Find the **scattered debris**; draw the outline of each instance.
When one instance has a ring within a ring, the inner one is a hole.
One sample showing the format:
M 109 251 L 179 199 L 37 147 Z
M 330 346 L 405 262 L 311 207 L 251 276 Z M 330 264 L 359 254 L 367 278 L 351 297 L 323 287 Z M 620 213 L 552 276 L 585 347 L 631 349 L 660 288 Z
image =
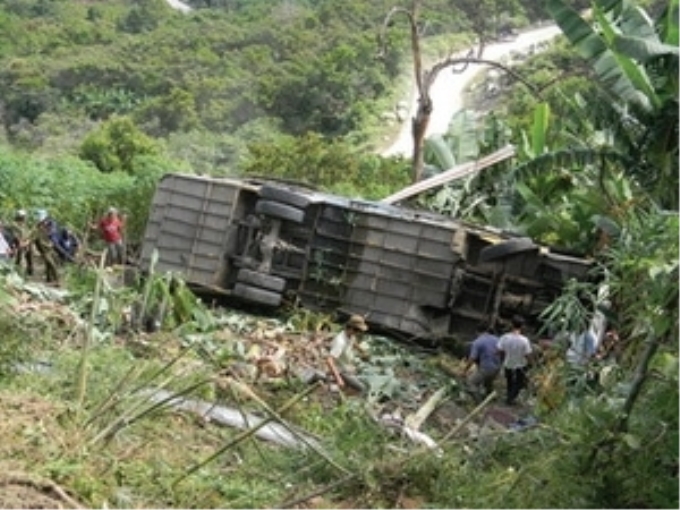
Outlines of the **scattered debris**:
M 371 355 L 357 361 L 358 372 L 369 389 L 363 399 L 376 422 L 411 442 L 441 454 L 441 444 L 455 435 L 470 437 L 483 434 L 485 430 L 522 430 L 537 423 L 514 410 L 505 409 L 488 401 L 470 413 L 466 410 L 470 403 L 456 382 L 461 361 L 445 354 L 421 353 L 381 336 L 366 334 L 364 347 Z M 105 321 L 97 325 L 102 331 L 97 341 L 111 341 L 127 345 L 134 355 L 144 357 L 173 357 L 182 349 L 192 348 L 200 358 L 188 363 L 208 363 L 219 375 L 216 384 L 223 379 L 240 381 L 244 387 L 256 389 L 258 393 L 298 384 L 310 383 L 325 373 L 325 360 L 336 325 L 330 323 L 319 329 L 309 329 L 290 318 L 285 321 L 254 316 L 232 310 L 211 310 L 214 315 L 211 329 L 200 331 L 190 327 L 185 334 L 181 330 L 146 333 L 130 331 L 114 332 L 111 324 Z M 153 403 L 165 402 L 176 409 L 196 414 L 208 421 L 245 430 L 260 428 L 253 435 L 286 447 L 318 446 L 320 440 L 272 417 L 261 418 L 241 410 L 156 389 L 147 391 L 146 397 Z M 22 279 L 17 274 L 6 275 L 9 309 L 16 316 L 42 317 L 56 322 L 68 336 L 85 329 L 87 305 L 65 291 Z M 48 373 L 53 368 L 50 360 L 35 359 L 14 365 L 17 372 Z M 337 405 L 338 398 L 327 381 L 313 397 L 324 400 L 324 405 Z M 428 432 L 421 429 L 434 412 Z M 108 296 L 112 303 L 110 310 L 115 309 L 112 296 Z
M 246 430 L 260 427 L 255 431 L 255 436 L 261 439 L 273 442 L 283 446 L 295 448 L 303 448 L 309 445 L 319 446 L 316 439 L 305 433 L 295 432 L 295 428 L 291 425 L 273 422 L 262 425 L 265 419 L 242 411 L 198 400 L 174 396 L 175 394 L 169 391 L 160 389 L 153 389 L 146 392 L 148 400 L 154 403 L 162 403 L 175 409 L 195 413 L 207 421 L 212 421 L 223 425 Z

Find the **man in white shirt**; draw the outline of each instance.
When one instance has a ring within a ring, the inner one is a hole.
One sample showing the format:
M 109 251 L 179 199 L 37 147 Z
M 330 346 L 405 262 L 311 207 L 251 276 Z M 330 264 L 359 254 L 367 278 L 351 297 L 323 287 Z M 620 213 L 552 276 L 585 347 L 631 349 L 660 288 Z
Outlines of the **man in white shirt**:
M 512 318 L 512 330 L 501 337 L 498 344 L 498 349 L 503 358 L 503 365 L 507 388 L 506 400 L 506 404 L 510 405 L 514 405 L 517 397 L 522 389 L 527 386 L 527 379 L 526 370 L 532 350 L 531 345 L 527 337 L 522 334 L 522 329 L 524 325 L 524 320 L 518 316 Z
M 354 347 L 360 349 L 359 342 L 362 335 L 369 329 L 363 317 L 359 315 L 352 315 L 345 325 L 344 329 L 335 336 L 332 342 L 330 352 L 326 361 L 331 374 L 339 388 L 342 389 L 346 386 L 353 388 L 363 393 L 366 389 L 363 383 L 356 377 L 353 363 L 354 359 Z

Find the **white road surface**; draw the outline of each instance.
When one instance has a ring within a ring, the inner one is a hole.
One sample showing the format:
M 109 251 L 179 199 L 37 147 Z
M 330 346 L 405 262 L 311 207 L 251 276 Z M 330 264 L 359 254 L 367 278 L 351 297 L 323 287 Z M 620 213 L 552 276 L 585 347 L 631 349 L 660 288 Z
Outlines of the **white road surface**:
M 450 68 L 445 69 L 439 73 L 430 90 L 430 94 L 433 102 L 433 109 L 425 137 L 446 133 L 451 117 L 463 107 L 463 92 L 477 74 L 485 70 L 489 66 L 477 65 L 471 65 L 463 72 L 454 74 Z M 481 58 L 488 60 L 498 60 L 514 51 L 520 51 L 527 50 L 530 46 L 553 38 L 562 32 L 556 25 L 550 25 L 522 33 L 515 39 L 511 41 L 492 44 L 486 47 Z M 417 108 L 417 97 L 415 89 L 412 93 L 410 111 L 407 119 L 400 131 L 397 138 L 389 148 L 383 152 L 384 156 L 402 155 L 409 158 L 412 154 L 413 144 L 411 129 L 411 119 L 415 116 Z M 466 51 L 459 56 L 464 56 Z
M 188 5 L 179 0 L 167 0 L 167 3 L 173 8 L 182 12 L 186 13 L 192 10 L 192 8 Z

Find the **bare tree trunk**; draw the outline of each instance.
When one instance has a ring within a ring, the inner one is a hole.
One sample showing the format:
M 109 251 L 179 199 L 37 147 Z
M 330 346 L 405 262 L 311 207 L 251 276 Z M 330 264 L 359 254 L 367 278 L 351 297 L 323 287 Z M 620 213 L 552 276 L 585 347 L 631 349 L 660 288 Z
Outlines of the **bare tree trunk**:
M 432 110 L 432 103 L 428 94 L 427 99 L 421 95 L 416 115 L 412 120 L 413 151 L 412 154 L 412 182 L 415 183 L 421 180 L 424 167 L 424 141 Z
M 415 115 L 411 120 L 411 128 L 413 141 L 412 160 L 412 180 L 414 184 L 421 179 L 424 167 L 424 145 L 425 137 L 434 107 L 430 92 L 432 86 L 439 72 L 450 67 L 454 73 L 459 74 L 465 71 L 470 64 L 483 64 L 498 68 L 510 74 L 530 88 L 535 95 L 540 98 L 540 93 L 528 82 L 507 67 L 496 62 L 481 59 L 485 45 L 485 36 L 486 16 L 497 16 L 497 14 L 484 15 L 479 19 L 483 20 L 476 29 L 479 40 L 479 47 L 476 52 L 472 48 L 467 56 L 462 58 L 451 56 L 434 64 L 429 70 L 423 70 L 420 34 L 418 25 L 421 0 L 412 0 L 410 10 L 402 7 L 393 7 L 384 20 L 381 37 L 382 45 L 385 40 L 384 33 L 392 23 L 394 17 L 398 14 L 406 16 L 409 22 L 415 82 L 418 96 L 418 107 Z M 461 68 L 453 67 L 462 64 Z
M 420 36 L 417 25 L 419 14 L 420 0 L 413 0 L 409 18 L 411 33 L 411 44 L 413 57 L 414 73 L 418 95 L 418 108 L 415 116 L 412 120 L 413 150 L 412 159 L 412 182 L 417 182 L 421 179 L 424 165 L 423 144 L 433 107 L 431 98 L 429 92 L 429 86 L 426 82 L 422 66 L 422 57 L 420 45 Z

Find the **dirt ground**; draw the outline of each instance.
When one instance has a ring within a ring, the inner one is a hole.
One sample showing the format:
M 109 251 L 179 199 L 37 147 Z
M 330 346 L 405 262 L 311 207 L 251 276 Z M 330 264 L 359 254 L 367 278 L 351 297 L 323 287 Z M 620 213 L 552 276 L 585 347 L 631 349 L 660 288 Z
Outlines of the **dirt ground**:
M 39 433 L 57 440 L 60 428 L 54 420 L 59 411 L 54 405 L 35 397 L 29 399 L 3 394 L 0 397 L 0 458 L 5 459 L 0 462 L 0 508 L 25 509 L 44 509 L 79 508 L 83 507 L 55 482 L 35 475 L 31 473 L 31 466 L 21 465 L 8 459 L 17 458 L 16 451 L 22 451 L 22 458 L 31 458 L 30 449 Z M 36 463 L 40 457 L 35 455 Z
M 19 471 L 15 472 L 8 472 L 0 465 L 0 503 L 0 508 L 23 509 L 61 509 L 84 508 L 52 481 L 37 478 L 31 475 Z

